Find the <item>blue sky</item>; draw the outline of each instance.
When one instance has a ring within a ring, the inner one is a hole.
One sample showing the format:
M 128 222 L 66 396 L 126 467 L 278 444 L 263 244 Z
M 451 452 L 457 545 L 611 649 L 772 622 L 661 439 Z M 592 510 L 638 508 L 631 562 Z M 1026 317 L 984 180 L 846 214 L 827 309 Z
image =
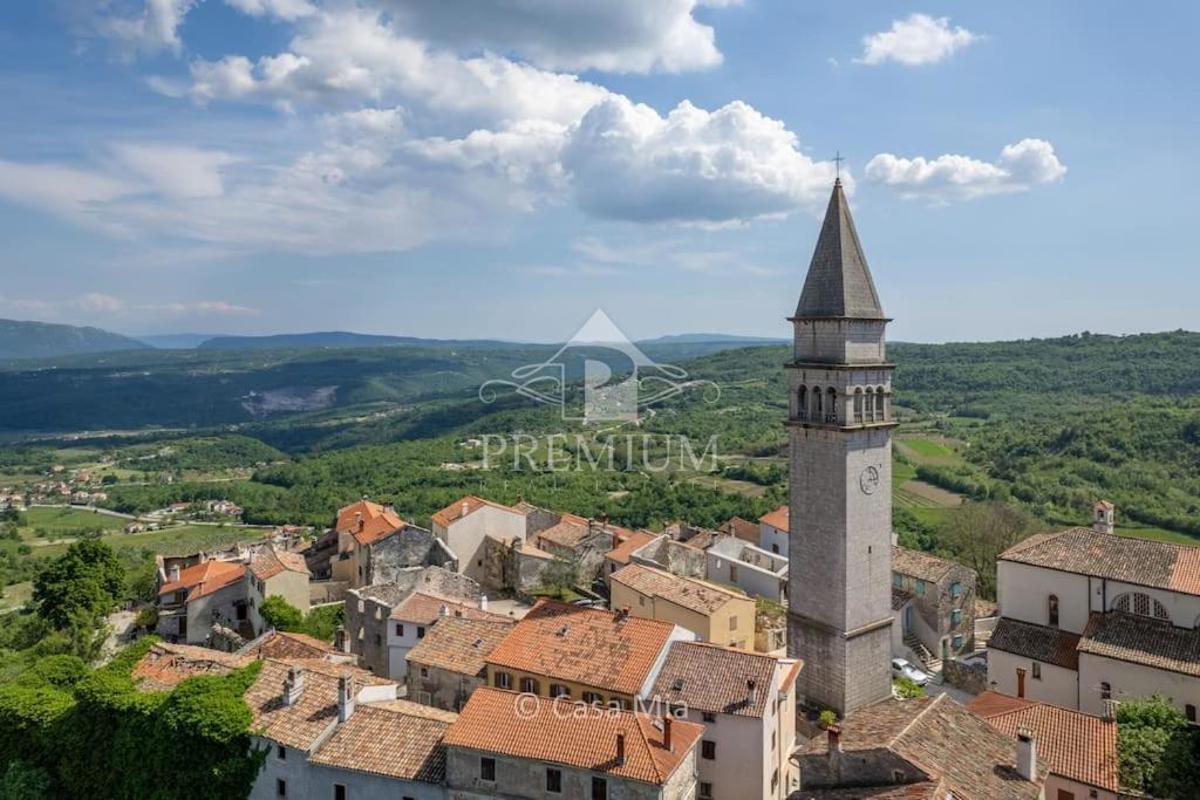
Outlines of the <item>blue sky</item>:
M 1117 333 L 1197 327 L 1200 141 L 1190 38 L 1200 19 L 1195 3 L 1158 3 L 1153 14 L 1123 2 L 910 4 L 748 0 L 579 0 L 56 0 L 0 6 L 0 238 L 0 316 L 88 324 L 136 334 L 183 331 L 248 333 L 332 329 L 431 336 L 563 340 L 599 306 L 634 338 L 697 330 L 783 336 L 804 276 L 839 150 L 861 235 L 896 339 L 924 341 L 1012 339 L 1090 330 Z

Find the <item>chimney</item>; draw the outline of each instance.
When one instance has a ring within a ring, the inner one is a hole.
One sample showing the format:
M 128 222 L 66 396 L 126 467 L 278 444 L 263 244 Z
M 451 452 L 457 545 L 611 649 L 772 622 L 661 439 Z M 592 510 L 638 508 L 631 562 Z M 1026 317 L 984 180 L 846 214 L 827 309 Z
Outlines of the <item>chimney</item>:
M 1106 500 L 1100 500 L 1095 503 L 1094 509 L 1093 530 L 1099 533 L 1114 533 L 1115 525 L 1115 508 L 1113 504 Z
M 1110 721 L 1115 719 L 1116 709 L 1118 705 L 1118 701 L 1108 698 L 1103 700 L 1103 711 L 1102 715 L 1104 719 Z
M 616 737 L 616 763 L 622 766 L 625 762 L 625 737 L 624 733 L 618 733 Z
M 1037 758 L 1036 747 L 1036 740 L 1032 731 L 1028 727 L 1018 727 L 1016 751 L 1016 768 L 1021 777 L 1029 781 L 1036 781 L 1036 762 Z
M 747 700 L 749 705 L 753 706 L 756 701 L 757 692 L 756 681 L 752 679 L 748 679 L 746 684 L 747 688 Z
M 488 611 L 489 603 L 487 595 L 481 595 L 479 605 L 480 610 L 484 611 Z
M 170 582 L 178 582 L 180 579 L 180 575 L 181 571 L 178 563 L 176 563 L 171 566 L 170 571 Z
M 338 696 L 337 700 L 338 716 L 339 722 L 343 723 L 350 719 L 354 712 L 355 704 L 352 681 L 351 677 L 347 674 L 344 674 L 339 677 L 338 684 Z
M 282 699 L 285 706 L 291 706 L 298 702 L 303 692 L 304 684 L 304 680 L 303 671 L 297 667 L 293 666 L 289 669 L 283 685 L 283 695 Z
M 469 502 L 463 501 L 460 508 L 460 517 L 465 517 L 469 512 Z
M 361 512 L 356 512 L 355 517 L 355 529 L 360 532 L 364 529 L 365 525 L 365 521 Z
M 668 715 L 663 717 L 663 745 L 666 750 L 670 752 L 673 748 L 672 739 L 672 717 Z
M 826 729 L 827 735 L 827 746 L 829 754 L 841 753 L 842 747 L 840 737 L 841 733 L 839 725 L 831 725 Z
M 449 616 L 449 609 L 447 604 L 443 603 L 439 609 L 439 617 L 445 617 Z

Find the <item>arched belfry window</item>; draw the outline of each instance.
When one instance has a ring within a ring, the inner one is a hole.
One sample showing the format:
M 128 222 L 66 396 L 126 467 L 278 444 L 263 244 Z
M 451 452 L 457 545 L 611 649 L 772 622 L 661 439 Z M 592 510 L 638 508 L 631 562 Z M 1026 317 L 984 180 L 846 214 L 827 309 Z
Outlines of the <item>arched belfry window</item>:
M 855 388 L 853 407 L 854 421 L 860 423 L 865 421 L 864 414 L 864 397 L 862 387 Z
M 1057 595 L 1051 594 L 1048 598 L 1048 625 L 1052 627 L 1059 627 L 1059 600 Z
M 823 394 L 820 387 L 813 387 L 812 395 L 813 402 L 812 419 L 819 422 L 823 417 Z
M 806 419 L 808 411 L 808 392 L 806 386 L 802 385 L 798 388 L 797 399 L 797 411 L 799 419 Z
M 838 411 L 837 404 L 837 390 L 830 386 L 827 393 L 827 400 L 825 422 L 837 422 Z
M 867 387 L 865 391 L 865 409 L 864 422 L 870 422 L 875 420 L 875 407 L 876 399 L 873 387 Z
M 882 385 L 876 389 L 878 419 L 885 422 L 888 418 L 888 405 L 890 398 Z

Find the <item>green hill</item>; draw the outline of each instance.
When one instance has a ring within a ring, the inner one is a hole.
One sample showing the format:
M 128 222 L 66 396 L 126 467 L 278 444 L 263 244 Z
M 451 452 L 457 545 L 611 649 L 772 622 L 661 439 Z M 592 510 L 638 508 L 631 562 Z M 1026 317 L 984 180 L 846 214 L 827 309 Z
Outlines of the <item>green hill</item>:
M 36 358 L 48 358 L 81 354 L 147 349 L 146 343 L 96 328 L 28 321 L 0 319 L 0 360 Z

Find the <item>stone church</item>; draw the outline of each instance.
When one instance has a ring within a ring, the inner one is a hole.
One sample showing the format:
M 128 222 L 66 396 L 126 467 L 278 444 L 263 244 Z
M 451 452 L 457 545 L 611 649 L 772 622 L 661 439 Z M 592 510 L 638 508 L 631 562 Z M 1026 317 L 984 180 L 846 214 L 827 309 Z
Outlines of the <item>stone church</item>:
M 789 656 L 805 660 L 800 679 L 807 703 L 831 708 L 841 714 L 890 696 L 891 587 L 891 437 L 894 426 L 891 405 L 892 366 L 885 357 L 885 318 L 839 178 L 834 187 L 792 323 L 794 331 L 793 357 L 789 364 L 790 523 L 789 538 Z

